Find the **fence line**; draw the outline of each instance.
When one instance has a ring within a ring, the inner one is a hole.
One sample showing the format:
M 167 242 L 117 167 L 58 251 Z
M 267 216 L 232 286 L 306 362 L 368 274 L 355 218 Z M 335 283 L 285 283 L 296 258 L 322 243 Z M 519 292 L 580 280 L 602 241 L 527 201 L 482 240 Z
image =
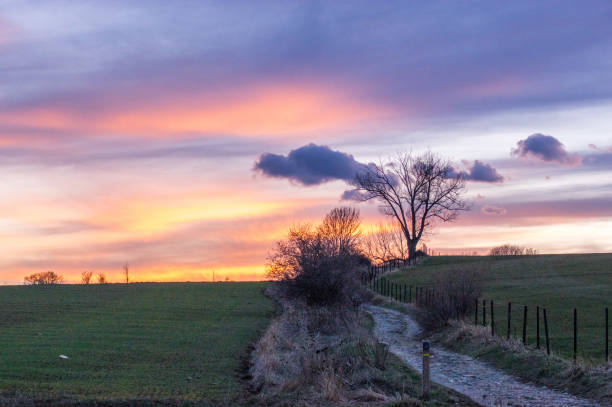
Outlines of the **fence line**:
M 395 263 L 391 262 L 384 265 L 370 267 L 367 273 L 362 276 L 362 283 L 371 290 L 381 295 L 389 297 L 398 302 L 412 304 L 418 307 L 426 307 L 442 295 L 433 285 L 414 285 L 394 283 L 384 276 L 385 273 L 408 263 L 399 261 Z M 478 326 L 481 321 L 482 326 L 490 326 L 491 335 L 499 335 L 495 318 L 495 305 L 493 300 L 489 300 L 490 310 L 489 323 L 487 323 L 487 300 L 482 298 L 482 305 L 478 306 L 480 302 L 477 298 L 474 304 L 474 316 L 473 323 Z M 547 308 L 538 304 L 535 308 L 535 349 L 541 349 L 541 336 L 540 313 L 542 316 L 546 354 L 551 355 L 551 347 Z M 517 336 L 512 334 L 512 309 L 514 305 L 523 307 L 521 322 L 521 339 L 523 344 L 529 346 L 527 333 L 529 314 L 529 307 L 525 304 L 509 301 L 507 305 L 506 317 L 507 321 L 506 332 L 506 339 Z M 572 345 L 572 358 L 575 363 L 579 350 L 579 316 L 578 308 L 573 308 L 573 315 L 568 315 L 572 320 Z M 610 361 L 609 352 L 609 311 L 606 305 L 603 314 L 604 324 L 602 346 L 602 352 L 603 358 L 606 363 Z M 479 311 L 482 311 L 482 321 L 479 320 Z

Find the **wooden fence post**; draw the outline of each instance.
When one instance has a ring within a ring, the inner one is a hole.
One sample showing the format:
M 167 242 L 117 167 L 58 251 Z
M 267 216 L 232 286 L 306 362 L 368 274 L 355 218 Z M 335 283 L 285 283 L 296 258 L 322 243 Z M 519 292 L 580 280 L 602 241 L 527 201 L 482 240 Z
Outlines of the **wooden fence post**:
M 573 360 L 575 364 L 577 357 L 577 310 L 575 307 L 573 310 Z
M 539 322 L 540 308 L 539 306 L 536 306 L 536 349 L 540 349 L 540 326 Z
M 610 352 L 608 342 L 608 307 L 606 307 L 606 361 L 607 363 L 609 359 L 610 361 Z
M 409 303 L 412 303 L 412 287 L 410 284 L 409 289 Z
M 549 337 L 547 319 L 547 314 L 546 309 L 544 306 L 543 311 L 544 325 L 546 342 L 547 354 L 548 355 L 550 355 L 550 348 Z
M 522 340 L 524 345 L 526 344 L 526 336 L 527 318 L 527 313 L 528 309 L 527 305 L 524 305 L 523 320 L 523 321 Z
M 494 304 L 493 300 L 490 300 L 491 314 L 491 335 L 494 336 L 495 334 L 495 330 L 494 311 Z
M 609 317 L 608 307 L 606 307 L 605 310 L 605 361 L 608 362 L 609 360 L 609 322 L 608 315 Z
M 507 337 L 508 341 L 510 339 L 511 329 L 511 302 L 508 302 L 507 307 Z
M 482 310 L 483 318 L 483 326 L 486 326 L 486 300 L 483 299 Z
M 478 324 L 478 306 L 479 302 L 477 298 L 475 301 L 475 310 L 474 321 L 474 325 L 477 326 Z
M 422 345 L 423 346 L 422 367 L 422 396 L 426 401 L 429 397 L 430 385 L 430 342 L 424 341 Z

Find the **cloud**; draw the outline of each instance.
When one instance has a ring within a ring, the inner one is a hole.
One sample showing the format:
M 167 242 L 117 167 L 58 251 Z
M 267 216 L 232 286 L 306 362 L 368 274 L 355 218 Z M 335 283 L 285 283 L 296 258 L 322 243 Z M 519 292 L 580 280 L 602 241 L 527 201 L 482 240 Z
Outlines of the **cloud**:
M 458 171 L 454 168 L 450 168 L 447 173 L 447 177 L 452 178 L 459 176 L 461 176 L 465 179 L 470 181 L 492 183 L 502 183 L 505 178 L 497 172 L 497 171 L 492 165 L 475 160 L 473 165 L 467 167 L 467 171 Z
M 498 173 L 494 167 L 489 164 L 484 163 L 476 159 L 473 166 L 469 170 L 466 179 L 473 181 L 496 183 L 504 181 L 504 177 Z
M 602 148 L 594 144 L 590 144 L 587 146 L 592 149 L 597 151 L 604 152 L 612 152 L 612 147 L 607 148 Z
M 254 169 L 269 177 L 285 178 L 303 185 L 315 185 L 334 180 L 342 180 L 351 184 L 359 170 L 366 166 L 356 161 L 353 156 L 339 151 L 335 151 L 326 146 L 321 146 L 311 143 L 290 151 L 287 156 L 270 153 L 262 153 L 255 164 Z
M 535 133 L 523 140 L 517 141 L 517 147 L 511 151 L 511 155 L 521 158 L 531 159 L 568 166 L 580 165 L 583 159 L 577 154 L 571 154 L 566 151 L 564 145 L 554 137 L 538 133 Z
M 351 189 L 343 192 L 342 197 L 341 195 L 341 200 L 346 201 L 352 201 L 361 202 L 368 199 L 368 195 L 362 191 L 361 191 L 357 189 Z
M 505 208 L 498 207 L 490 205 L 486 205 L 482 207 L 481 212 L 486 215 L 495 216 L 499 216 L 503 215 L 507 212 Z

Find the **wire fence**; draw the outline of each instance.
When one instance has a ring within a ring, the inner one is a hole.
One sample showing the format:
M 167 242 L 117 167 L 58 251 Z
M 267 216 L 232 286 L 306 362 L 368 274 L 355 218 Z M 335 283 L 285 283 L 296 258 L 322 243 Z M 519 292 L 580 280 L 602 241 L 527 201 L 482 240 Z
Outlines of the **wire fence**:
M 593 313 L 592 309 L 582 312 L 579 307 L 568 307 L 567 312 L 561 312 L 557 309 L 552 312 L 546 306 L 520 303 L 515 301 L 502 301 L 484 298 L 474 301 L 472 314 L 466 320 L 475 325 L 488 327 L 492 335 L 521 341 L 524 345 L 538 349 L 549 354 L 555 353 L 564 357 L 571 358 L 575 361 L 579 358 L 591 362 L 610 361 L 609 330 L 609 309 L 607 305 L 603 305 L 599 314 Z M 435 285 L 414 285 L 395 283 L 384 276 L 395 267 L 391 265 L 373 266 L 362 277 L 362 282 L 366 287 L 380 295 L 385 296 L 402 303 L 413 304 L 418 307 L 428 307 L 442 294 Z

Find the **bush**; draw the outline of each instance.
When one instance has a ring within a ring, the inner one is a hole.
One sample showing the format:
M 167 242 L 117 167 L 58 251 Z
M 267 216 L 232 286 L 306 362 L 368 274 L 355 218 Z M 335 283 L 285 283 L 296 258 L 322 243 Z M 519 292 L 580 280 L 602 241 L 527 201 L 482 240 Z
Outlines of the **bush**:
M 48 285 L 59 284 L 63 283 L 64 279 L 62 276 L 52 271 L 47 271 L 45 272 L 35 273 L 29 276 L 24 277 L 24 284 L 29 285 Z
M 356 209 L 346 207 L 335 208 L 327 214 L 320 226 L 315 229 L 309 224 L 296 225 L 290 229 L 287 239 L 277 242 L 275 252 L 268 257 L 267 274 L 270 278 L 281 282 L 288 296 L 302 298 L 310 305 L 329 305 L 351 302 L 351 293 L 355 291 L 359 274 L 357 270 L 360 263 L 367 261 L 357 248 L 360 222 L 359 213 Z
M 351 273 L 357 265 L 358 256 L 333 253 L 333 249 L 321 233 L 312 230 L 309 225 L 299 225 L 291 229 L 286 240 L 278 242 L 275 253 L 270 256 L 268 262 L 268 276 L 275 280 L 280 281 L 288 296 L 302 298 L 310 305 L 330 305 L 349 302 L 351 289 L 355 283 Z
M 430 331 L 446 326 L 451 319 L 463 319 L 474 311 L 475 303 L 481 295 L 482 290 L 480 272 L 478 271 L 463 269 L 454 269 L 442 273 L 438 275 L 435 289 L 435 294 L 430 303 L 423 307 L 419 315 L 420 322 L 424 329 Z
M 90 284 L 93 274 L 91 271 L 83 271 L 81 274 L 81 283 L 84 284 Z

